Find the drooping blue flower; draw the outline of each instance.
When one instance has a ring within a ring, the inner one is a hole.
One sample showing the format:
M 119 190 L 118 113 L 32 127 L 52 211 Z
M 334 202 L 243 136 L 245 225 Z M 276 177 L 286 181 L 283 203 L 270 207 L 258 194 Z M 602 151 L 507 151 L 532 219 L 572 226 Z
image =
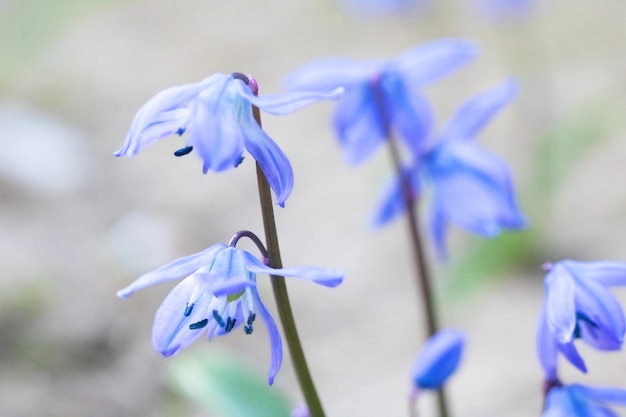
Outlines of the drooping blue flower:
M 465 336 L 463 332 L 452 329 L 444 329 L 439 331 L 428 339 L 424 344 L 413 366 L 412 373 L 412 377 L 415 388 L 419 390 L 438 390 L 456 370 L 461 360 L 465 342 Z
M 607 388 L 591 387 L 579 384 L 573 384 L 562 386 L 556 386 L 550 390 L 547 397 L 544 411 L 541 417 L 618 417 L 618 414 L 608 408 L 607 404 L 611 403 L 619 405 L 626 406 L 626 390 L 615 388 Z
M 491 237 L 498 235 L 503 228 L 516 229 L 524 227 L 525 221 L 516 201 L 509 169 L 501 159 L 480 147 L 474 140 L 477 135 L 500 109 L 508 103 L 515 94 L 514 82 L 508 81 L 497 87 L 481 94 L 466 103 L 458 110 L 432 147 L 420 158 L 413 160 L 413 164 L 405 171 L 411 185 L 412 198 L 420 194 L 421 188 L 430 187 L 432 193 L 430 207 L 430 227 L 432 237 L 441 256 L 445 254 L 447 224 L 452 223 L 471 232 L 482 236 Z M 386 188 L 374 216 L 373 222 L 375 226 L 382 226 L 406 210 L 399 178 L 394 178 Z
M 332 58 L 313 62 L 295 71 L 286 77 L 286 86 L 291 89 L 300 89 L 328 91 L 338 87 L 345 87 L 345 94 L 339 99 L 334 116 L 334 127 L 347 163 L 357 164 L 367 159 L 387 140 L 392 132 L 398 133 L 413 154 L 418 155 L 422 153 L 426 138 L 431 128 L 432 118 L 430 106 L 419 91 L 422 86 L 439 78 L 466 63 L 476 55 L 477 49 L 473 43 L 452 39 L 443 39 L 414 48 L 391 60 L 386 61 L 380 60 L 359 61 L 345 58 Z
M 574 345 L 575 339 L 581 339 L 587 344 L 598 350 L 620 350 L 623 344 L 626 327 L 624 314 L 618 300 L 610 293 L 608 286 L 626 285 L 626 263 L 605 261 L 597 262 L 581 262 L 570 260 L 564 260 L 547 265 L 548 271 L 544 280 L 545 292 L 544 301 L 538 324 L 537 337 L 537 348 L 540 361 L 549 380 L 557 380 L 557 353 L 561 352 L 567 360 L 580 370 L 586 372 L 585 363 Z
M 217 244 L 201 252 L 178 259 L 145 274 L 117 293 L 118 297 L 125 298 L 139 290 L 157 283 L 184 278 L 168 295 L 157 310 L 153 324 L 152 337 L 153 348 L 167 358 L 177 353 L 188 346 L 203 334 L 209 339 L 226 334 L 241 326 L 246 334 L 251 334 L 257 313 L 261 316 L 269 335 L 271 346 L 271 362 L 268 381 L 271 385 L 282 363 L 282 341 L 276 324 L 261 300 L 256 285 L 256 274 L 260 273 L 301 278 L 329 287 L 334 287 L 342 282 L 344 274 L 335 270 L 312 267 L 287 268 L 277 269 L 266 266 L 249 252 L 221 244 Z
M 262 129 L 253 117 L 252 106 L 256 106 L 271 114 L 284 115 L 323 99 L 335 99 L 341 94 L 340 90 L 323 93 L 319 92 L 291 92 L 257 96 L 258 87 L 255 80 L 239 74 L 225 74 L 217 73 L 199 82 L 169 88 L 160 92 L 147 101 L 136 114 L 122 146 L 114 156 L 133 156 L 142 149 L 170 135 L 188 133 L 186 146 L 175 153 L 179 157 L 194 150 L 203 161 L 203 172 L 221 171 L 235 167 L 241 163 L 245 149 L 258 162 L 277 197 L 277 202 L 282 206 L 292 190 L 294 180 L 291 164 L 280 148 Z

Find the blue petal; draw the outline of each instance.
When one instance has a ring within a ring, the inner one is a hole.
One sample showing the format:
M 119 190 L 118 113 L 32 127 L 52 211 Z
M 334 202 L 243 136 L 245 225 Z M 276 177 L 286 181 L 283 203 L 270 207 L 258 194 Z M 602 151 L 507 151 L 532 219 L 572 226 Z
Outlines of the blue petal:
M 420 389 L 439 389 L 456 369 L 460 361 L 464 346 L 465 341 L 465 337 L 463 333 L 457 330 L 444 329 L 438 332 L 427 340 L 420 351 L 412 370 L 412 375 L 415 385 Z
M 601 284 L 607 286 L 617 286 L 626 285 L 626 263 L 622 262 L 607 261 L 587 262 L 582 262 L 570 260 L 565 260 L 569 269 L 575 272 L 576 275 L 584 278 L 598 281 Z
M 576 324 L 575 289 L 575 283 L 574 279 L 563 265 L 556 262 L 545 277 L 546 297 L 546 318 L 549 329 L 554 335 L 557 341 L 561 343 L 567 343 L 573 341 L 573 335 Z
M 244 132 L 237 119 L 237 87 L 234 79 L 228 77 L 223 79 L 223 82 L 215 83 L 209 88 L 205 89 L 190 105 L 189 142 L 203 161 L 203 171 L 205 174 L 208 170 L 221 171 L 235 167 L 244 151 Z
M 387 139 L 387 133 L 379 109 L 375 102 L 374 92 L 369 84 L 364 84 L 347 89 L 337 105 L 333 120 L 335 130 L 343 150 L 345 159 L 349 164 L 358 164 L 368 158 Z
M 260 298 L 258 291 L 254 288 L 252 289 L 255 305 L 266 327 L 270 339 L 271 357 L 271 362 L 268 377 L 268 384 L 272 385 L 275 377 L 279 370 L 282 362 L 282 341 L 277 327 L 272 317 L 269 312 L 265 307 Z
M 246 269 L 252 272 L 265 274 L 300 278 L 311 281 L 329 287 L 334 287 L 338 285 L 343 281 L 345 275 L 344 271 L 315 267 L 277 268 L 272 268 L 264 264 L 249 252 L 242 251 Z
M 245 145 L 247 150 L 258 163 L 265 176 L 270 186 L 276 195 L 277 200 L 277 204 L 283 207 L 293 188 L 294 182 L 294 176 L 292 167 L 287 157 L 280 148 L 259 126 L 249 113 L 242 122 L 245 134 Z
M 220 296 L 238 293 L 248 287 L 255 286 L 254 276 L 245 269 L 245 260 L 242 251 L 238 250 L 233 247 L 227 247 L 216 255 L 207 273 L 199 274 L 198 279 L 208 291 L 219 297 Z
M 298 91 L 264 95 L 258 96 L 253 94 L 249 87 L 241 82 L 236 83 L 240 95 L 254 105 L 266 112 L 275 115 L 284 115 L 294 112 L 321 100 L 337 100 L 343 93 L 343 87 L 338 87 L 329 92 L 311 91 Z
M 344 58 L 328 58 L 312 62 L 295 70 L 286 76 L 284 80 L 284 84 L 287 89 L 314 90 L 328 91 L 340 87 L 346 87 L 365 82 L 367 82 L 377 74 L 382 66 L 382 61 L 360 61 Z
M 578 313 L 584 316 L 578 320 L 578 324 L 582 339 L 587 343 L 597 349 L 604 350 L 617 350 L 621 348 L 624 338 L 624 334 L 626 330 L 626 325 L 622 309 L 616 298 L 609 292 L 607 288 L 595 281 L 576 278 L 577 285 L 575 295 L 576 309 Z
M 557 347 L 558 351 L 562 353 L 568 361 L 583 373 L 587 373 L 587 369 L 585 363 L 583 359 L 580 355 L 573 342 L 574 341 L 566 343 L 557 343 Z
M 403 190 L 400 182 L 396 176 L 387 183 L 379 200 L 378 206 L 374 212 L 371 222 L 374 227 L 380 227 L 386 224 L 398 216 L 406 213 L 406 203 L 403 197 Z M 411 185 L 411 198 L 416 199 L 420 192 L 419 173 L 417 168 L 409 168 L 404 170 L 404 175 L 408 175 Z
M 544 371 L 546 379 L 550 381 L 555 381 L 558 379 L 557 372 L 557 345 L 555 340 L 547 325 L 546 317 L 545 306 L 542 306 L 538 321 L 536 341 L 537 354 Z
M 617 388 L 591 387 L 578 384 L 572 384 L 572 386 L 581 391 L 588 397 L 593 400 L 603 403 L 612 403 L 620 405 L 626 406 L 626 390 Z
M 447 236 L 448 220 L 443 208 L 436 202 L 434 202 L 430 215 L 430 231 L 437 253 L 438 258 L 441 260 L 445 260 L 447 256 L 446 239 Z
M 400 135 L 412 152 L 415 158 L 419 158 L 423 152 L 427 138 L 432 128 L 433 117 L 431 109 L 428 103 L 421 94 L 411 91 L 403 80 L 397 77 L 391 76 L 385 76 L 381 81 L 381 86 L 383 93 L 387 110 L 393 127 Z
M 222 244 L 217 244 L 201 252 L 185 257 L 177 259 L 163 266 L 149 272 L 141 276 L 124 289 L 117 291 L 117 296 L 121 298 L 125 298 L 131 295 L 135 292 L 146 287 L 165 281 L 179 279 L 190 275 L 204 265 L 210 264 L 220 251 L 227 247 Z
M 433 81 L 446 75 L 450 72 L 465 64 L 475 57 L 478 52 L 478 48 L 475 43 L 456 39 L 440 39 L 411 49 L 391 61 L 388 68 L 391 71 L 397 71 L 404 77 L 406 82 L 411 85 L 420 85 Z
M 500 109 L 510 102 L 516 92 L 516 86 L 513 81 L 509 80 L 501 85 L 491 90 L 485 92 L 472 99 L 463 105 L 455 114 L 448 125 L 442 136 L 445 140 L 472 140 L 491 120 Z
M 172 87 L 161 91 L 146 102 L 139 110 L 136 114 L 132 122 L 124 143 L 120 149 L 113 155 L 120 156 L 131 156 L 136 154 L 141 149 L 166 136 L 164 131 L 162 136 L 149 134 L 145 134 L 145 130 L 152 125 L 159 124 L 171 117 L 172 115 L 171 111 L 186 107 L 188 101 L 198 95 L 200 91 L 219 79 L 221 74 L 216 74 L 200 82 Z
M 545 409 L 541 417 L 573 417 L 577 416 L 574 409 L 569 395 L 565 388 L 556 387 L 551 389 L 547 396 Z
M 208 305 L 212 297 L 209 293 L 204 293 L 192 300 L 191 299 L 195 291 L 203 291 L 196 288 L 195 276 L 190 276 L 178 284 L 166 297 L 156 312 L 152 332 L 152 344 L 154 349 L 166 357 L 172 356 L 187 347 L 203 333 L 203 329 L 190 330 L 189 325 L 200 322 L 206 318 Z M 193 301 L 193 307 L 189 302 Z

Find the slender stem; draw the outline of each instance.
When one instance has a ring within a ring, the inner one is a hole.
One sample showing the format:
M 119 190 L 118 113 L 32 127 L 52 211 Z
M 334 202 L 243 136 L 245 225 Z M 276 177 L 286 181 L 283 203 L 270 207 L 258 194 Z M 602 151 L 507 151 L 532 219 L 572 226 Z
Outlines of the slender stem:
M 403 198 L 406 208 L 409 231 L 416 269 L 417 269 L 417 282 L 426 320 L 428 336 L 431 336 L 437 332 L 439 328 L 436 312 L 430 274 L 428 267 L 421 235 L 419 220 L 418 205 L 412 189 L 410 181 L 403 168 L 398 145 L 390 134 L 387 142 L 390 151 L 394 167 L 401 185 Z M 440 417 L 448 417 L 449 414 L 445 391 L 443 387 L 437 391 L 437 398 Z
M 314 385 L 297 331 L 291 307 L 284 277 L 271 275 L 272 286 L 277 305 L 279 315 L 285 337 L 300 387 L 308 407 L 311 417 L 325 417 L 322 405 Z M 269 266 L 273 268 L 282 268 L 282 264 L 273 209 L 271 190 L 265 176 L 257 162 L 256 167 L 258 187 L 268 254 Z M 259 109 L 253 106 L 253 114 L 256 121 L 261 125 Z

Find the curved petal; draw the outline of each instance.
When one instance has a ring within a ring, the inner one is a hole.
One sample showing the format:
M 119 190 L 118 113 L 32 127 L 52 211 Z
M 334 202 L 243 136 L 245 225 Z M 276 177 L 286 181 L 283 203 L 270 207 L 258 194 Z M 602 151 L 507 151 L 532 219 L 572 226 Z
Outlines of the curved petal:
M 357 164 L 362 162 L 373 154 L 376 149 L 386 140 L 387 133 L 378 107 L 375 102 L 374 93 L 369 84 L 366 83 L 347 89 L 337 105 L 333 118 L 334 127 L 344 153 L 345 160 L 351 164 Z
M 620 304 L 607 288 L 595 281 L 582 279 L 576 279 L 577 286 L 575 294 L 575 300 L 578 317 L 578 327 L 580 331 L 580 335 L 585 342 L 597 349 L 604 350 L 617 350 L 621 348 L 626 330 L 625 318 Z
M 558 351 L 562 353 L 568 361 L 583 373 L 587 373 L 587 368 L 583 359 L 576 348 L 573 342 L 566 343 L 557 343 L 557 347 Z
M 444 329 L 429 338 L 423 346 L 414 364 L 412 371 L 412 377 L 417 388 L 422 389 L 439 389 L 457 368 L 461 358 L 465 342 L 465 335 L 458 330 Z
M 193 329 L 189 326 L 201 322 L 207 318 L 207 309 L 212 297 L 211 295 L 205 292 L 196 297 L 193 303 L 189 303 L 196 290 L 195 278 L 190 276 L 178 284 L 166 297 L 156 312 L 152 332 L 152 344 L 154 349 L 166 357 L 172 356 L 187 347 L 203 333 L 204 329 L 200 327 Z
M 216 83 L 209 89 L 204 90 L 191 104 L 190 109 L 189 136 L 188 141 L 203 161 L 203 172 L 205 173 L 211 170 L 218 172 L 235 167 L 240 162 L 244 147 L 244 132 L 236 117 L 236 101 L 237 95 L 234 79 L 226 78 L 223 83 Z
M 241 82 L 236 83 L 240 95 L 254 105 L 266 112 L 275 115 L 285 115 L 294 112 L 321 100 L 336 100 L 343 94 L 344 90 L 341 86 L 327 92 L 315 91 L 296 91 L 272 94 L 267 94 L 258 96 L 253 94 L 251 89 Z
M 605 286 L 611 286 L 626 285 L 626 263 L 624 262 L 606 261 L 584 262 L 569 260 L 565 260 L 563 261 L 578 276 L 588 279 L 595 280 Z
M 245 269 L 245 260 L 241 250 L 229 246 L 216 255 L 207 272 L 202 274 L 198 274 L 198 280 L 203 286 L 208 291 L 219 297 L 220 296 L 235 294 L 249 287 L 255 286 L 255 276 Z
M 301 67 L 288 74 L 284 79 L 284 84 L 287 89 L 314 90 L 328 91 L 340 87 L 346 87 L 361 83 L 366 82 L 377 74 L 383 62 L 379 61 L 361 61 L 345 58 L 327 58 L 312 62 Z
M 603 403 L 612 403 L 620 405 L 626 406 L 626 390 L 618 388 L 593 387 L 577 384 L 572 384 L 572 388 L 574 388 L 584 393 L 588 397 L 595 401 Z
M 271 362 L 268 377 L 268 384 L 272 385 L 275 377 L 279 370 L 282 362 L 282 342 L 280 334 L 276 325 L 271 315 L 262 302 L 258 292 L 255 287 L 252 291 L 255 306 L 263 321 L 267 330 L 270 339 L 271 355 Z
M 556 262 L 545 277 L 546 296 L 546 318 L 548 327 L 555 337 L 558 342 L 563 343 L 572 342 L 576 323 L 575 288 L 575 283 L 574 279 L 562 264 Z
M 272 268 L 264 264 L 253 255 L 246 251 L 242 251 L 246 269 L 252 272 L 265 274 L 300 278 L 312 281 L 318 284 L 330 287 L 334 287 L 340 284 L 343 280 L 345 276 L 345 272 L 336 270 L 316 267 L 279 268 Z
M 445 140 L 471 140 L 487 125 L 499 110 L 511 101 L 517 91 L 516 84 L 511 80 L 507 80 L 502 84 L 475 97 L 464 104 L 454 115 L 441 136 Z
M 545 374 L 546 380 L 553 381 L 558 380 L 557 371 L 557 344 L 547 325 L 546 311 L 545 306 L 542 306 L 538 321 L 536 341 L 537 354 Z
M 220 79 L 223 74 L 216 74 L 198 83 L 187 84 L 168 88 L 158 93 L 146 102 L 139 110 L 136 114 L 122 146 L 114 155 L 119 156 L 130 156 L 134 155 L 142 148 L 165 136 L 141 136 L 150 125 L 159 124 L 164 118 L 169 117 L 162 114 L 187 106 L 187 102 L 196 96 L 204 89 Z
M 572 417 L 577 415 L 574 409 L 569 396 L 565 388 L 555 387 L 550 390 L 547 396 L 545 409 L 541 417 Z
M 429 104 L 421 94 L 411 91 L 402 79 L 391 75 L 386 75 L 381 81 L 381 88 L 383 93 L 386 109 L 387 107 L 393 128 L 398 131 L 401 137 L 413 153 L 414 158 L 419 158 L 422 154 L 426 144 L 426 141 L 432 129 L 433 119 L 432 112 Z
M 477 55 L 478 51 L 478 47 L 476 43 L 458 39 L 441 39 L 421 45 L 420 45 L 405 52 L 390 62 L 388 68 L 389 70 L 399 72 L 409 84 L 416 85 L 424 84 L 435 80 L 446 75 L 450 72 L 467 63 Z
M 403 198 L 403 193 L 401 184 L 396 175 L 387 183 L 379 200 L 378 206 L 374 212 L 371 222 L 373 227 L 380 227 L 386 224 L 398 216 L 406 213 L 406 204 Z M 411 198 L 416 199 L 420 192 L 419 173 L 417 168 L 408 168 L 403 171 L 409 178 L 411 185 Z
M 217 244 L 201 252 L 185 257 L 177 259 L 163 266 L 149 272 L 141 276 L 126 287 L 117 292 L 117 296 L 121 298 L 125 298 L 137 291 L 151 285 L 170 280 L 179 279 L 190 275 L 201 267 L 211 263 L 218 253 L 226 247 L 224 244 Z
M 242 121 L 245 135 L 245 145 L 247 150 L 258 163 L 262 170 L 270 186 L 276 195 L 277 200 L 277 204 L 283 207 L 293 188 L 294 182 L 294 176 L 292 167 L 287 157 L 279 147 L 260 127 L 252 118 L 251 113 L 246 120 Z

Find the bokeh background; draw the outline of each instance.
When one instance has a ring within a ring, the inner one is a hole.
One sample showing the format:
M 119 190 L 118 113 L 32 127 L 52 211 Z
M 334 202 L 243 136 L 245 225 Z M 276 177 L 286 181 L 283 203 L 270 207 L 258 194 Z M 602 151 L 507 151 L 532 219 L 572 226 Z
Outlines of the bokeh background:
M 184 399 L 169 380 L 176 358 L 165 360 L 150 349 L 152 314 L 172 285 L 164 284 L 119 301 L 114 293 L 137 276 L 172 259 L 227 240 L 240 228 L 262 232 L 252 159 L 228 173 L 202 175 L 198 157 L 173 158 L 172 152 L 184 144 L 180 138 L 169 138 L 131 159 L 114 159 L 134 113 L 145 100 L 167 86 L 197 81 L 215 72 L 253 73 L 264 92 L 280 92 L 281 76 L 303 64 L 322 57 L 390 58 L 417 44 L 441 37 L 472 38 L 481 44 L 481 54 L 473 63 L 425 89 L 437 112 L 438 126 L 467 98 L 512 76 L 519 82 L 519 96 L 480 137 L 481 144 L 509 161 L 531 229 L 488 241 L 452 229 L 449 261 L 433 264 L 443 322 L 468 332 L 468 346 L 462 366 L 449 386 L 455 416 L 538 416 L 541 405 L 541 371 L 534 354 L 534 329 L 542 294 L 542 262 L 564 258 L 626 260 L 626 26 L 626 4 L 619 0 L 544 0 L 524 11 L 500 15 L 486 14 L 477 1 L 434 1 L 400 13 L 361 13 L 332 0 L 211 1 L 101 0 L 0 0 L 0 417 L 218 416 Z M 345 269 L 346 283 L 333 290 L 301 282 L 289 282 L 296 318 L 314 377 L 330 417 L 406 416 L 410 367 L 424 336 L 403 221 L 378 231 L 368 228 L 369 217 L 391 167 L 384 151 L 362 167 L 345 166 L 329 124 L 333 103 L 321 103 L 287 117 L 264 116 L 264 127 L 292 160 L 297 183 L 285 209 L 276 212 L 285 266 L 316 265 Z M 201 341 L 179 356 L 227 351 L 263 378 L 270 362 L 267 337 L 261 325 L 252 337 L 239 332 L 211 342 Z M 626 387 L 626 354 L 600 354 L 581 347 L 591 371 L 587 376 L 566 368 L 563 380 Z M 295 405 L 301 400 L 287 356 L 273 389 L 282 392 Z M 268 281 L 259 276 L 261 292 L 274 312 Z M 615 293 L 626 302 L 625 291 Z

